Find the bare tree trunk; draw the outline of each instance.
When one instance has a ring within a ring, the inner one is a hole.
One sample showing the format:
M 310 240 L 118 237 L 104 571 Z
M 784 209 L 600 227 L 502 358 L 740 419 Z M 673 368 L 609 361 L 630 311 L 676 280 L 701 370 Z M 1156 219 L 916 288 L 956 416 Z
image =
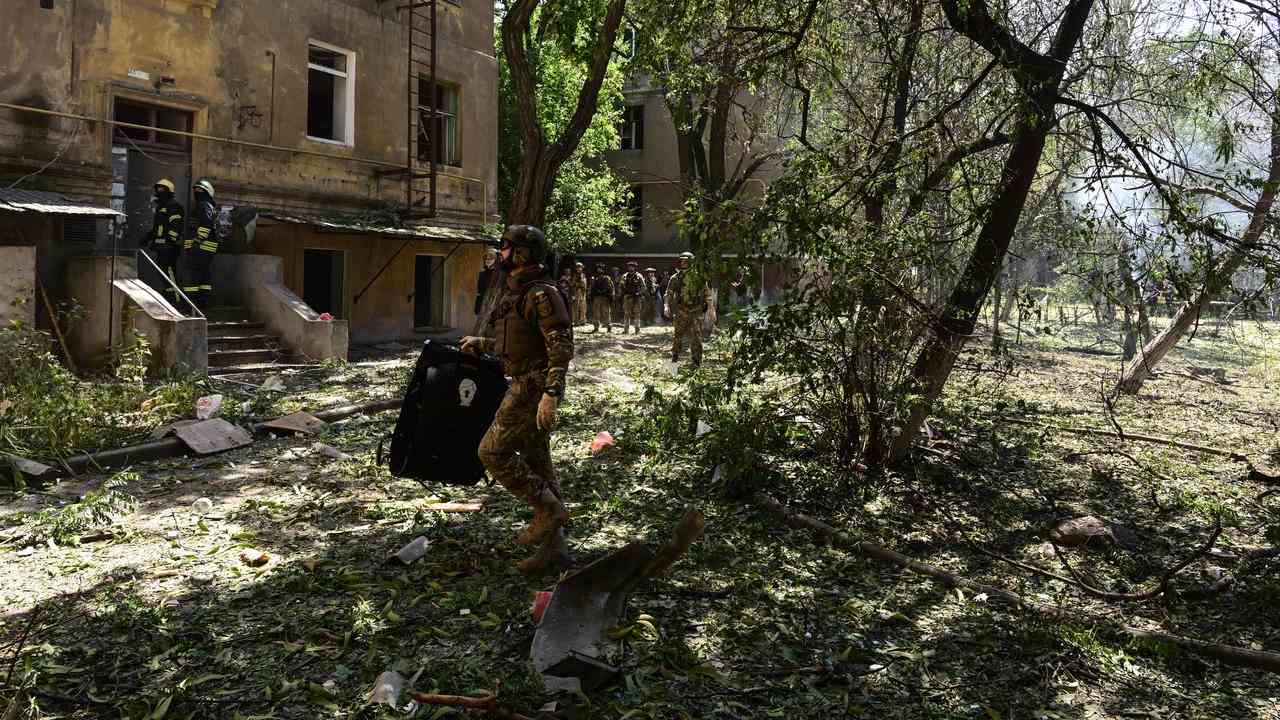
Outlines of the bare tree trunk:
M 995 282 L 994 291 L 992 313 L 992 350 L 998 352 L 1002 345 L 1000 332 L 1002 291 L 1004 282 L 1004 276 L 1002 273 Z
M 1082 34 L 1094 0 L 1072 0 L 1065 9 L 1049 54 L 1042 55 L 1017 42 L 990 14 L 983 0 L 943 0 L 943 9 L 951 26 L 988 50 L 1024 79 L 1025 98 L 1010 152 L 1004 165 L 1001 184 L 960 277 L 941 313 L 935 332 L 918 354 L 903 394 L 917 397 L 892 440 L 887 454 L 888 464 L 896 464 L 905 458 L 924 420 L 940 396 L 961 349 L 971 335 L 977 319 L 977 313 L 1002 267 L 1042 157 L 1048 133 L 1052 129 L 1062 76 Z
M 511 74 L 512 86 L 517 97 L 517 121 L 521 136 L 522 154 L 516 185 L 506 219 L 507 224 L 527 224 L 545 227 L 546 211 L 559 169 L 576 151 L 596 112 L 600 93 L 625 10 L 626 0 L 610 0 L 593 48 L 584 84 L 578 95 L 574 112 L 560 137 L 549 141 L 538 118 L 536 77 L 530 49 L 526 44 L 533 16 L 542 0 L 515 0 L 503 18 L 501 30 L 503 52 Z M 505 274 L 500 272 L 489 284 L 472 333 L 481 336 L 486 332 L 487 322 L 505 281 Z
M 1209 303 L 1230 281 L 1232 276 L 1258 244 L 1275 201 L 1277 190 L 1280 185 L 1280 95 L 1277 95 L 1271 117 L 1272 125 L 1269 174 L 1256 203 L 1252 209 L 1250 222 L 1234 248 L 1224 251 L 1221 261 L 1209 269 L 1205 283 L 1189 302 L 1182 306 L 1165 329 L 1143 347 L 1141 352 L 1125 369 L 1117 385 L 1118 392 L 1136 395 L 1155 368 L 1200 316 Z

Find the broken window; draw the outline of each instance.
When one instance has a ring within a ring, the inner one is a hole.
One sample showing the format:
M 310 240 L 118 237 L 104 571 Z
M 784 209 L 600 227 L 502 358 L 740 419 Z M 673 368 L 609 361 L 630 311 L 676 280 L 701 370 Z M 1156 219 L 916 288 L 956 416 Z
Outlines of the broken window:
M 644 105 L 629 105 L 623 108 L 622 125 L 618 128 L 621 141 L 620 146 L 621 150 L 642 150 L 644 145 Z
M 354 141 L 354 56 L 351 52 L 312 41 L 309 45 L 307 136 L 314 139 L 351 145 Z
M 458 119 L 459 107 L 459 88 L 436 82 L 433 93 L 430 78 L 419 78 L 418 111 L 419 116 L 417 158 L 421 163 L 433 159 L 438 164 L 461 167 Z M 434 97 L 434 106 L 427 104 Z
M 131 142 L 184 150 L 190 148 L 190 137 L 165 132 L 161 130 L 174 130 L 179 132 L 188 133 L 192 131 L 192 113 L 183 110 L 135 102 L 116 97 L 114 103 L 113 120 L 129 125 L 115 125 L 114 137 L 127 145 Z

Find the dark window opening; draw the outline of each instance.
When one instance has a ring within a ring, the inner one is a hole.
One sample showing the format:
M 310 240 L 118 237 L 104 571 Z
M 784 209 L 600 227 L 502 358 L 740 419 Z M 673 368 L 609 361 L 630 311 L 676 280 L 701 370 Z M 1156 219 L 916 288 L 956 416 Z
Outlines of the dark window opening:
M 343 318 L 344 297 L 343 278 L 344 252 L 338 250 L 304 249 L 303 301 L 318 314 L 327 312 L 335 318 Z
M 97 222 L 93 220 L 68 218 L 63 220 L 62 239 L 64 244 L 92 245 L 96 242 L 97 232 Z
M 458 120 L 459 100 L 459 91 L 457 87 L 436 82 L 433 92 L 431 81 L 427 78 L 419 78 L 418 89 L 418 103 L 417 158 L 419 162 L 427 162 L 434 159 L 435 163 L 457 167 L 461 165 Z
M 444 284 L 442 258 L 428 255 L 417 255 L 415 259 L 414 314 L 414 328 L 439 328 L 444 326 Z
M 147 127 L 135 127 L 115 126 L 114 135 L 127 145 L 129 141 L 184 150 L 190 148 L 190 137 L 160 131 L 171 130 L 188 133 L 192 131 L 193 125 L 192 114 L 182 110 L 134 102 L 122 99 L 116 99 L 114 105 L 113 120 Z
M 345 52 L 310 43 L 308 47 L 308 80 L 307 135 L 312 138 L 349 144 L 353 142 L 352 113 L 354 106 L 352 56 Z
M 644 105 L 629 105 L 624 108 L 621 126 L 619 127 L 620 145 L 621 150 L 642 150 L 644 146 Z
M 309 71 L 308 94 L 307 134 L 312 137 L 336 140 L 334 110 L 336 77 L 316 70 Z

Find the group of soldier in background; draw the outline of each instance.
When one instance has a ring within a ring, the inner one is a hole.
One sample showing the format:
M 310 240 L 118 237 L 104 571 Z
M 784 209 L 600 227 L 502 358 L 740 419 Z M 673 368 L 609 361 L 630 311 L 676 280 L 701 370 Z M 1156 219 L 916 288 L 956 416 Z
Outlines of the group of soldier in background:
M 649 267 L 641 271 L 636 260 L 627 261 L 625 273 L 598 262 L 594 267 L 594 275 L 588 276 L 585 264 L 577 261 L 572 268 L 566 268 L 559 279 L 559 284 L 570 301 L 572 319 L 575 325 L 593 324 L 593 332 L 597 332 L 602 323 L 610 334 L 616 319 L 621 319 L 622 334 L 630 332 L 639 333 L 646 324 L 657 324 L 668 318 L 674 327 L 671 361 L 678 361 L 687 341 L 694 368 L 700 366 L 702 357 L 702 319 L 708 308 L 709 290 L 705 283 L 693 280 L 689 271 L 692 253 L 685 252 L 680 256 L 676 270 L 666 278 L 660 278 L 656 268 Z
M 633 331 L 637 334 L 645 326 L 662 322 L 662 294 L 664 285 L 655 268 L 650 267 L 641 272 L 637 261 L 631 260 L 626 263 L 626 271 L 621 273 L 617 267 L 609 268 L 599 262 L 593 267 L 594 275 L 588 276 L 584 262 L 576 262 L 572 268 L 565 268 L 558 282 L 571 302 L 574 325 L 593 324 L 593 331 L 597 332 L 602 323 L 611 334 L 613 324 L 621 324 L 623 334 Z

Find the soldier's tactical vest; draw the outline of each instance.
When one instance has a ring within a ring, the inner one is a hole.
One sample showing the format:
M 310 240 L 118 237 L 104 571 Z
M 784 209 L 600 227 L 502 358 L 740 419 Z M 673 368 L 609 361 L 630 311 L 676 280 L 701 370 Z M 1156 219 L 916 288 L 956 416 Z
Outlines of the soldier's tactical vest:
M 638 297 L 644 295 L 644 284 L 643 277 L 638 273 L 628 272 L 623 278 L 622 282 L 624 295 L 631 297 Z
M 502 358 L 505 375 L 515 377 L 546 368 L 549 360 L 540 326 L 537 322 L 531 323 L 524 318 L 526 298 L 534 286 L 540 286 L 560 295 L 565 307 L 569 306 L 568 299 L 558 285 L 546 277 L 529 281 L 520 291 L 506 290 L 494 312 L 495 342 L 495 353 Z M 565 317 L 566 323 L 571 324 L 569 319 Z
M 606 276 L 602 276 L 598 275 L 593 281 L 591 288 L 591 293 L 592 297 L 608 297 L 612 295 L 612 291 L 610 279 Z

